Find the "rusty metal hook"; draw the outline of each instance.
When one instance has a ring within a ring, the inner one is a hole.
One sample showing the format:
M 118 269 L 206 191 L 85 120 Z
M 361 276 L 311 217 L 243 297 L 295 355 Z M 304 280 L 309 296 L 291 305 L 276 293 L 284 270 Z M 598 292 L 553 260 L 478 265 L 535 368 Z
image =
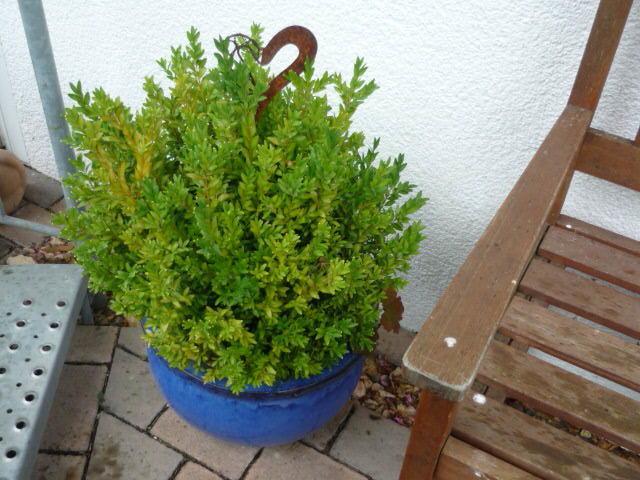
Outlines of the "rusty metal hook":
M 292 63 L 275 77 L 271 81 L 265 94 L 265 98 L 259 103 L 256 113 L 256 121 L 273 97 L 286 86 L 289 82 L 287 75 L 290 71 L 294 71 L 298 74 L 303 72 L 306 59 L 314 60 L 317 52 L 317 42 L 315 37 L 311 31 L 304 27 L 293 25 L 285 28 L 277 33 L 262 50 L 262 54 L 260 60 L 260 65 L 267 65 L 284 46 L 291 44 L 295 45 L 298 49 L 298 56 Z

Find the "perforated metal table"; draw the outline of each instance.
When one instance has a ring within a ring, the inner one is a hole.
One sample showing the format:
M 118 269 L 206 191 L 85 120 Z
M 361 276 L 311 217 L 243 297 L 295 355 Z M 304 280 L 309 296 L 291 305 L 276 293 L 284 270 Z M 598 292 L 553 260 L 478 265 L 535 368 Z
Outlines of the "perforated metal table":
M 86 292 L 86 282 L 81 268 L 76 265 L 28 265 L 24 266 L 0 266 L 0 480 L 29 479 L 50 409 L 62 367 Z

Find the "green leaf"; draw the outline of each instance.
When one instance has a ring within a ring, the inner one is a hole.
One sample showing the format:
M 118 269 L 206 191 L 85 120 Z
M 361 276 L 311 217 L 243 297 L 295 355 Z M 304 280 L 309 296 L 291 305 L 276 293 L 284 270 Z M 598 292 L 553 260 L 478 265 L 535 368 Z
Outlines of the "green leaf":
M 350 79 L 332 72 L 316 72 L 310 61 L 301 75 L 290 74 L 291 84 L 274 97 L 256 125 L 255 112 L 273 74 L 247 53 L 239 59 L 230 56 L 228 39 L 215 39 L 213 56 L 206 53 L 200 33 L 194 27 L 187 32 L 187 42 L 158 61 L 165 79 L 145 78 L 142 88 L 146 98 L 137 112 L 100 88 L 87 93 L 79 82 L 70 86 L 72 105 L 65 113 L 71 132 L 67 143 L 79 153 L 75 172 L 64 180 L 81 209 L 69 210 L 55 217 L 67 238 L 79 241 L 74 253 L 90 277 L 90 288 L 111 293 L 112 307 L 119 313 L 147 318 L 149 344 L 175 368 L 196 367 L 211 381 L 225 379 L 234 393 L 250 385 L 271 384 L 277 380 L 315 375 L 333 364 L 348 351 L 370 351 L 380 320 L 386 328 L 397 329 L 403 308 L 395 289 L 404 285 L 399 273 L 407 270 L 423 239 L 422 225 L 413 218 L 426 201 L 401 175 L 406 163 L 402 155 L 386 159 L 378 158 L 379 138 L 368 142 L 364 133 L 351 128 L 352 119 L 358 108 L 378 87 L 366 77 L 365 61 L 357 59 Z M 261 26 L 251 26 L 251 38 L 262 46 Z M 337 106 L 328 102 L 335 92 L 339 100 Z

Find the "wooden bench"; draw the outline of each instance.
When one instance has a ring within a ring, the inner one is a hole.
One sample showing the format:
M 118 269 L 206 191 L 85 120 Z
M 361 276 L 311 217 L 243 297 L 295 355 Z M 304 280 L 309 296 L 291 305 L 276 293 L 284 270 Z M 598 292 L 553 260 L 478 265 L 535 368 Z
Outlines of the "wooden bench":
M 631 457 L 640 451 L 640 304 L 640 242 L 560 214 L 575 169 L 640 192 L 640 131 L 633 141 L 595 130 L 590 125 L 631 6 L 632 0 L 601 0 L 569 102 L 542 145 L 452 281 L 404 356 L 405 373 L 423 391 L 400 476 L 401 480 L 447 479 L 640 479 L 640 464 Z M 611 443 L 608 449 L 599 447 L 574 434 L 578 431 Z M 560 360 L 549 362 L 545 354 Z

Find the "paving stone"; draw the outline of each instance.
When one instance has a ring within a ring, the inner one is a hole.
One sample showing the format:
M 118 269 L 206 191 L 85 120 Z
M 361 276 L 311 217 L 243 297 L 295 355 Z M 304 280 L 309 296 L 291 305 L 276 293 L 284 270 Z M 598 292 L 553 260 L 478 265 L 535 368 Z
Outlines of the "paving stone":
M 56 202 L 50 207 L 49 208 L 52 212 L 57 213 L 59 213 L 65 210 L 66 210 L 66 205 L 64 199 L 61 199 Z
M 43 234 L 29 230 L 20 228 L 12 227 L 5 225 L 0 225 L 0 235 L 5 237 L 20 245 L 27 246 L 33 243 L 39 243 L 46 237 Z M 51 221 L 52 213 L 49 211 L 32 203 L 27 203 L 16 212 L 13 216 L 26 220 L 48 225 L 51 225 Z
M 106 413 L 101 413 L 99 420 L 96 436 L 87 474 L 87 480 L 112 480 L 116 479 L 137 480 L 164 480 L 169 478 L 182 460 L 182 456 L 154 439 Z
M 146 428 L 165 405 L 165 401 L 158 390 L 150 373 L 148 363 L 120 349 L 116 349 L 113 361 L 103 404 L 104 408 L 127 421 L 141 428 Z
M 60 455 L 44 454 L 40 453 L 37 457 L 32 477 L 32 480 L 81 480 L 82 475 L 85 463 L 85 457 L 81 455 Z
M 192 462 L 187 462 L 181 469 L 178 474 L 175 478 L 175 480 L 222 480 L 222 478 L 214 473 L 197 464 Z
M 327 423 L 304 438 L 304 442 L 320 450 L 324 450 L 339 428 L 343 423 L 353 408 L 353 402 L 349 401 L 332 420 Z
M 245 446 L 231 443 L 212 437 L 189 425 L 180 418 L 173 410 L 169 409 L 160 417 L 152 429 L 152 433 L 165 441 L 177 449 L 191 456 L 213 470 L 233 480 L 238 480 L 246 468 L 259 450 L 258 448 Z
M 398 333 L 388 331 L 382 327 L 378 327 L 378 337 L 376 347 L 376 351 L 381 354 L 387 359 L 398 366 L 402 365 L 402 359 L 405 353 L 416 334 L 416 333 L 401 327 Z
M 410 430 L 387 419 L 372 419 L 370 410 L 358 406 L 333 446 L 330 455 L 370 476 L 375 480 L 396 480 L 399 475 L 406 446 L 409 438 Z
M 3 256 L 5 257 L 0 256 L 0 265 L 5 265 L 8 258 L 8 256 Z
M 364 476 L 342 465 L 329 457 L 299 443 L 265 449 L 262 454 L 248 472 L 245 480 L 297 480 L 301 479 L 310 480 L 367 480 Z
M 48 420 L 43 439 L 40 446 L 42 449 L 63 451 L 84 451 L 88 449 L 95 418 L 97 413 L 99 397 L 103 388 L 107 370 L 105 366 L 75 365 L 64 365 L 56 394 Z
M 70 349 L 66 359 L 67 362 L 90 363 L 110 363 L 118 331 L 117 327 L 85 325 L 78 325 L 75 330 Z
M 44 208 L 49 208 L 57 201 L 63 197 L 62 188 L 60 182 L 31 168 L 26 168 L 27 178 L 27 183 L 25 193 L 25 198 L 30 201 Z
M 133 327 L 123 327 L 120 332 L 118 344 L 142 358 L 147 358 L 146 345 L 142 337 L 142 327 L 138 325 Z
M 4 258 L 6 256 L 13 250 L 14 246 L 10 241 L 4 238 L 0 237 L 0 258 Z

